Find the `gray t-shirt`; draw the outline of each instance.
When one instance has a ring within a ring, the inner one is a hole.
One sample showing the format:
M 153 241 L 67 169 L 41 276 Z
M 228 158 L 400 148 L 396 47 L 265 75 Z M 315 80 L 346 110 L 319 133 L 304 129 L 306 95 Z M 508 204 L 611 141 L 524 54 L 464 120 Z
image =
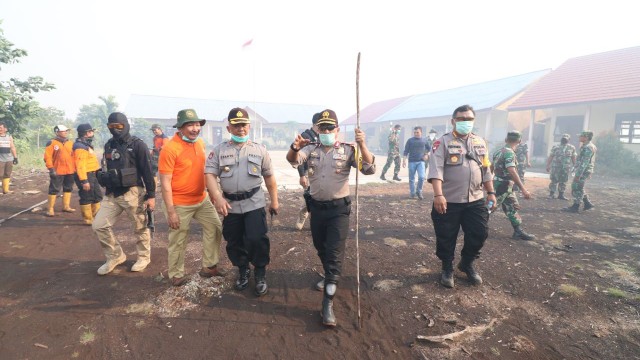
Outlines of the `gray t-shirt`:
M 11 152 L 11 145 L 13 141 L 12 137 L 8 134 L 5 134 L 5 136 L 0 136 L 0 162 L 9 162 L 14 160 L 13 154 Z

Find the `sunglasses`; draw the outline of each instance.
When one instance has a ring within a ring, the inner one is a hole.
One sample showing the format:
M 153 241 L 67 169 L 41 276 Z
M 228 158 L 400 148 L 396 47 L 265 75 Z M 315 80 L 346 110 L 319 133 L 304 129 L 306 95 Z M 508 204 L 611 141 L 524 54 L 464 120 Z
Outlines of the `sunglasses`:
M 322 125 L 318 127 L 320 131 L 324 131 L 329 130 L 327 131 L 332 131 L 338 127 L 335 125 Z
M 121 130 L 125 128 L 125 125 L 120 123 L 110 123 L 106 126 L 110 129 L 114 129 Z

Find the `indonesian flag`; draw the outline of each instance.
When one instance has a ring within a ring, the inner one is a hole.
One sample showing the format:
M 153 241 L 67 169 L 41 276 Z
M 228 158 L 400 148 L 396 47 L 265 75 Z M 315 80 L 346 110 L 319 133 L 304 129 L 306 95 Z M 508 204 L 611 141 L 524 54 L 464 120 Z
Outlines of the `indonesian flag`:
M 242 48 L 245 48 L 251 45 L 253 40 L 254 39 L 251 39 L 249 40 L 242 45 Z

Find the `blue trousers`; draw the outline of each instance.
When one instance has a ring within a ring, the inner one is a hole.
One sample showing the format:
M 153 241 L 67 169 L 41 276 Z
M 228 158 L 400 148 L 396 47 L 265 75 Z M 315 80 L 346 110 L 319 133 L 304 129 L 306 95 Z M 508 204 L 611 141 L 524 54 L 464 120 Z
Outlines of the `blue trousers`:
M 425 161 L 419 161 L 417 162 L 409 162 L 409 178 L 410 194 L 414 195 L 422 193 L 423 184 L 425 179 Z M 418 177 L 417 188 L 415 182 L 415 175 L 417 171 Z

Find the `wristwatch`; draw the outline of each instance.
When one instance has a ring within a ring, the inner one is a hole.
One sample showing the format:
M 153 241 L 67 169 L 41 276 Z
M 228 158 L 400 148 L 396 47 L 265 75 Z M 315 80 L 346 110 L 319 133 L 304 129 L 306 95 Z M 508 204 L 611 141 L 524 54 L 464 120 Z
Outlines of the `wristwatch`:
M 291 143 L 290 148 L 292 151 L 297 152 L 301 150 L 299 148 L 295 148 L 294 145 L 294 143 Z
M 488 195 L 495 195 L 496 193 L 492 191 L 488 191 L 487 194 Z

